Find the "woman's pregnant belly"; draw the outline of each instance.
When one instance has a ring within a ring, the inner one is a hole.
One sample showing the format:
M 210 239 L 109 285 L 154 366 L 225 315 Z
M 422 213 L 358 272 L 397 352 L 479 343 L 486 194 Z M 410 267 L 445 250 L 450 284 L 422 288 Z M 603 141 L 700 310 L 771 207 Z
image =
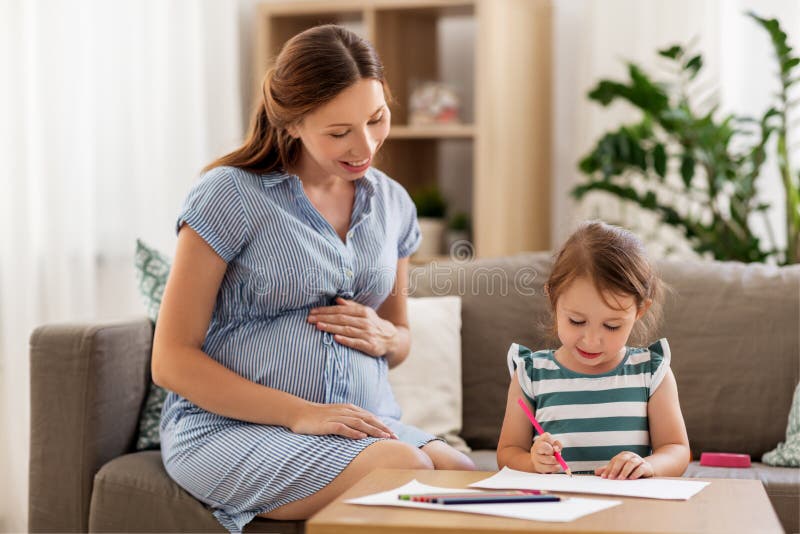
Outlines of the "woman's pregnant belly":
M 281 390 L 313 402 L 324 403 L 352 403 L 377 414 L 394 415 L 396 407 L 387 380 L 387 365 L 384 358 L 376 358 L 338 343 L 330 336 L 306 321 L 308 310 L 301 309 L 275 317 L 268 321 L 256 319 L 241 323 L 236 328 L 211 330 L 205 344 L 205 350 L 213 358 L 242 376 L 259 384 Z

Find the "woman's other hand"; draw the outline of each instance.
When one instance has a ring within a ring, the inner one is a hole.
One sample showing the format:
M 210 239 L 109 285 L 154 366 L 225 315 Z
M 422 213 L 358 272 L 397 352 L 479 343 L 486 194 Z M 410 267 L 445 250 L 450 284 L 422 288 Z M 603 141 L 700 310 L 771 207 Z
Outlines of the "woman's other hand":
M 382 318 L 371 308 L 355 302 L 338 297 L 336 305 L 311 309 L 307 321 L 317 326 L 319 330 L 333 334 L 337 342 L 375 357 L 381 357 L 394 350 L 397 337 L 397 328 L 392 322 Z
M 354 439 L 361 439 L 369 437 L 398 439 L 396 435 L 372 413 L 352 404 L 331 404 L 309 403 L 308 408 L 303 410 L 296 418 L 290 429 L 293 433 L 312 435 L 325 435 L 332 434 Z

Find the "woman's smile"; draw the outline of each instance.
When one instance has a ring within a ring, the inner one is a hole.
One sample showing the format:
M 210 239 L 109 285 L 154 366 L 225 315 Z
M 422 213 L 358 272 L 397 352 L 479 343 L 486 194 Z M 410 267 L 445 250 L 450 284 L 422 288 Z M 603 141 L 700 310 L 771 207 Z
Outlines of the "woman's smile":
M 338 161 L 341 167 L 342 167 L 347 171 L 353 173 L 360 173 L 364 172 L 370 167 L 371 159 L 373 158 L 369 157 L 365 159 L 358 161 Z

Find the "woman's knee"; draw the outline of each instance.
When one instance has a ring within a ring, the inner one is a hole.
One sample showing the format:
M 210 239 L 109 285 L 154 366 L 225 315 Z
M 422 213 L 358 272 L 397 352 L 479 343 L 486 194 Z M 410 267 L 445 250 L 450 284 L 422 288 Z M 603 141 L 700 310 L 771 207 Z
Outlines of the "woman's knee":
M 360 456 L 366 461 L 372 464 L 374 468 L 409 469 L 418 469 L 429 470 L 434 468 L 433 462 L 430 457 L 419 449 L 403 442 L 395 440 L 384 440 L 375 443 L 368 447 Z
M 371 471 L 378 468 L 430 470 L 434 468 L 433 461 L 422 451 L 408 444 L 395 440 L 383 440 L 374 443 L 362 451 L 345 470 L 341 473 L 327 486 L 315 494 L 298 501 L 290 503 L 268 513 L 260 514 L 261 517 L 278 520 L 292 520 L 308 518 Z
M 468 456 L 443 442 L 439 441 L 433 441 L 423 447 L 422 451 L 429 456 L 433 463 L 435 469 L 442 470 L 476 470 L 476 466 Z
M 472 471 L 477 469 L 473 461 L 467 456 L 455 450 L 455 454 L 437 458 L 434 462 L 436 469 L 449 470 Z

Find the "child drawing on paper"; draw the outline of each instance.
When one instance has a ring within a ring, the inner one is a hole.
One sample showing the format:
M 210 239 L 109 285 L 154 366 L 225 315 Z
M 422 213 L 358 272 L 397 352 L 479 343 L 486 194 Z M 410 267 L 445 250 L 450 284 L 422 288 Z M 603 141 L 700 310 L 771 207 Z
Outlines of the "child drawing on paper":
M 557 349 L 535 351 L 515 343 L 509 348 L 508 361 L 511 378 L 505 416 L 498 445 L 497 458 L 499 466 L 528 472 L 554 473 L 562 470 L 553 452 L 558 451 L 573 472 L 588 472 L 610 479 L 632 479 L 657 476 L 681 476 L 690 459 L 688 439 L 680 408 L 675 377 L 670 368 L 670 350 L 665 338 L 642 348 L 627 345 L 634 329 L 642 337 L 649 336 L 659 319 L 663 285 L 646 257 L 642 243 L 629 231 L 600 222 L 588 222 L 572 234 L 557 255 L 545 289 L 554 319 L 552 327 L 560 343 Z M 545 433 L 534 437 L 531 422 L 518 404 L 520 397 L 530 406 Z

